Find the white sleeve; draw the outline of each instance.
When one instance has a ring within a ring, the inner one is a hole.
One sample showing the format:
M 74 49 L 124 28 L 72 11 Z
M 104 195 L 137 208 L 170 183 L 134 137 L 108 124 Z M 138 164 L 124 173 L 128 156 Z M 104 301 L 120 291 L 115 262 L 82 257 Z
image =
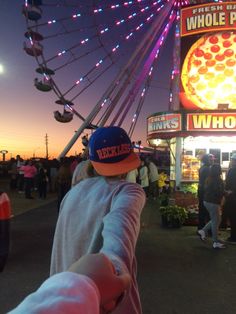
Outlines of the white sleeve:
M 9 314 L 65 314 L 99 314 L 100 298 L 99 292 L 94 282 L 86 276 L 70 272 L 63 272 L 48 278 L 38 289 L 23 300 L 16 308 L 9 312 Z
M 119 271 L 130 272 L 132 268 L 136 244 L 140 228 L 140 216 L 145 203 L 145 194 L 142 188 L 138 184 L 132 183 L 128 183 L 127 185 L 123 186 L 119 192 L 114 197 L 111 206 L 110 212 L 104 217 L 103 221 L 104 225 L 102 233 L 103 239 L 103 246 L 101 251 L 111 259 L 115 267 Z

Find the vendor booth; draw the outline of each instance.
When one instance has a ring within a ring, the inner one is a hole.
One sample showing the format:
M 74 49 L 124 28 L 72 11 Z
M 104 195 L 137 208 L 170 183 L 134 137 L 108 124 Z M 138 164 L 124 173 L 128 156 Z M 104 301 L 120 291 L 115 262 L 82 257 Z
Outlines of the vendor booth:
M 201 156 L 207 153 L 214 154 L 215 163 L 219 163 L 222 168 L 224 177 L 229 165 L 230 157 L 236 150 L 236 111 L 231 111 L 227 110 L 227 112 L 212 111 L 202 112 L 191 112 L 187 111 L 179 112 L 164 112 L 154 114 L 147 119 L 147 140 L 151 146 L 159 146 L 168 145 L 171 160 L 170 177 L 171 181 L 176 181 L 177 186 L 182 182 L 198 182 L 198 172 L 200 165 Z
M 201 156 L 206 153 L 213 153 L 216 162 L 222 166 L 224 175 L 228 168 L 231 154 L 236 151 L 236 51 L 236 0 L 231 2 L 196 4 L 188 6 L 181 9 L 179 29 L 179 35 L 176 32 L 175 67 L 179 60 L 179 69 L 175 69 L 172 82 L 172 93 L 168 112 L 155 113 L 147 118 L 147 140 L 151 146 L 168 145 L 171 160 L 170 179 L 175 181 L 177 187 L 182 182 L 197 182 Z
M 207 153 L 214 154 L 215 163 L 219 163 L 223 169 L 223 179 L 230 165 L 230 157 L 236 150 L 236 45 L 236 1 L 220 3 L 210 2 L 203 4 L 195 4 L 182 8 L 179 23 L 179 30 L 177 29 L 175 36 L 175 46 L 174 65 L 169 107 L 168 111 L 155 113 L 147 118 L 147 140 L 149 145 L 157 148 L 164 145 L 168 147 L 171 162 L 170 171 L 170 179 L 175 190 L 191 190 L 194 186 L 195 192 L 198 181 L 198 171 L 200 167 L 201 156 Z M 196 192 L 195 200 L 189 201 L 197 206 Z

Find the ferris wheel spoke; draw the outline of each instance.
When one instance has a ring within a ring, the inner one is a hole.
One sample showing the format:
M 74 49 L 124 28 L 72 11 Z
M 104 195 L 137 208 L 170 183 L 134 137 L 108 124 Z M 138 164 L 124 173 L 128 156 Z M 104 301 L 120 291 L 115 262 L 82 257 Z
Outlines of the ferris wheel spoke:
M 157 53 L 161 47 L 164 41 L 164 40 L 167 36 L 170 29 L 175 18 L 175 15 L 173 11 L 169 19 L 170 21 L 166 26 L 160 36 L 148 57 L 147 57 L 142 69 L 136 81 L 133 85 L 133 86 L 129 92 L 127 98 L 120 107 L 119 111 L 114 119 L 113 118 L 112 124 L 114 124 L 120 114 L 121 114 L 122 110 L 124 110 L 123 114 L 118 123 L 119 126 L 121 126 L 132 105 L 134 101 L 138 91 L 139 91 L 141 87 L 143 82 L 147 76 L 150 70 L 155 59 Z
M 92 80 L 90 80 L 88 85 L 84 87 L 81 91 L 72 98 L 72 101 L 79 97 L 82 93 L 86 90 L 98 79 L 106 72 L 110 69 L 113 64 L 111 64 L 106 67 L 108 68 L 106 68 Z
M 55 73 L 56 72 L 69 65 L 70 65 L 75 62 L 85 57 L 86 57 L 94 52 L 99 50 L 101 47 L 102 46 L 98 46 L 89 51 L 81 55 L 77 56 L 75 56 L 72 52 L 71 56 L 72 54 L 72 60 L 69 61 L 65 63 L 54 69 Z M 46 61 L 47 63 L 49 62 L 47 61 Z

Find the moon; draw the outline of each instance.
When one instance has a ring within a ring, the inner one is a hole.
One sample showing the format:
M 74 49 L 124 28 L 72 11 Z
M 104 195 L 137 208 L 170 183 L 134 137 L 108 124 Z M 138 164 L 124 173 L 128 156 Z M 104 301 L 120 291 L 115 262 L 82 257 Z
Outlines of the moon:
M 4 72 L 4 68 L 2 64 L 0 64 L 0 74 L 3 74 Z

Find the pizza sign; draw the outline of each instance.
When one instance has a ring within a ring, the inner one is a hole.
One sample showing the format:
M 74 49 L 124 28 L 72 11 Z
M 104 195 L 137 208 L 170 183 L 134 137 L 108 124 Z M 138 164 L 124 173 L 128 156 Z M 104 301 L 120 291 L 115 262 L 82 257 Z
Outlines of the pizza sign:
M 236 110 L 236 9 L 236 1 L 227 2 L 209 3 L 187 7 L 181 10 L 181 70 L 180 91 L 179 95 L 181 104 L 185 109 L 192 110 L 221 110 L 221 104 L 225 105 L 224 109 Z M 205 33 L 200 35 L 198 33 Z
M 191 113 L 187 114 L 187 130 L 190 131 L 236 131 L 236 113 Z
M 173 132 L 180 131 L 182 126 L 181 125 L 181 114 L 173 113 L 175 114 L 165 114 L 153 116 L 149 118 L 148 119 L 148 134 L 167 132 Z
M 184 61 L 181 74 L 181 80 L 184 94 L 180 95 L 183 105 L 186 107 L 193 105 L 204 110 L 208 109 L 212 110 L 219 109 L 221 103 L 227 104 L 228 109 L 236 109 L 236 56 L 236 31 L 225 31 L 223 32 L 218 32 L 205 34 L 192 45 L 187 54 Z
M 236 27 L 236 2 L 224 2 L 226 3 L 214 4 L 208 4 L 191 7 L 185 8 L 181 10 L 181 36 L 186 36 L 203 32 L 214 31 L 222 29 L 232 29 Z

